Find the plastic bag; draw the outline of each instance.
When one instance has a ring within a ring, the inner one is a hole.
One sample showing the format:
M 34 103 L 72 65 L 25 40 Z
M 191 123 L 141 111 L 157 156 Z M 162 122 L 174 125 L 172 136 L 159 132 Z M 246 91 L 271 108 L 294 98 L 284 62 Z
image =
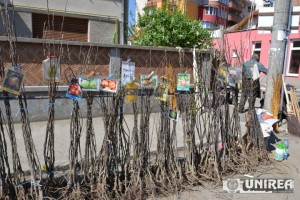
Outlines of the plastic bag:
M 253 67 L 253 73 L 252 78 L 253 80 L 257 80 L 259 77 L 259 72 L 257 64 L 256 63 Z

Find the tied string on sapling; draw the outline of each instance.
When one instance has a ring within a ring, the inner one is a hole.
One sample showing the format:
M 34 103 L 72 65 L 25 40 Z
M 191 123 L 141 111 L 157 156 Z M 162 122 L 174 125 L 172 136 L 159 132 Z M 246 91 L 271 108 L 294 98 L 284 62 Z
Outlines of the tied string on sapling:
M 23 111 L 29 113 L 30 111 L 30 109 L 24 108 L 19 108 L 15 116 L 15 117 L 19 117 L 18 116 L 22 110 Z
M 60 67 L 57 65 L 60 65 L 58 56 L 52 55 L 49 51 L 49 56 L 46 57 L 49 59 L 50 70 L 54 65 L 54 70 L 50 71 L 55 73 L 50 73 L 50 78 L 47 83 L 48 83 L 48 97 L 49 101 L 48 112 L 48 119 L 47 123 L 45 139 L 44 146 L 44 161 L 46 168 L 47 172 L 51 172 L 54 170 L 55 162 L 54 133 L 55 108 L 55 101 L 59 82 L 58 81 L 56 76 L 57 74 L 57 70 L 60 70 Z M 49 176 L 50 180 L 53 176 Z

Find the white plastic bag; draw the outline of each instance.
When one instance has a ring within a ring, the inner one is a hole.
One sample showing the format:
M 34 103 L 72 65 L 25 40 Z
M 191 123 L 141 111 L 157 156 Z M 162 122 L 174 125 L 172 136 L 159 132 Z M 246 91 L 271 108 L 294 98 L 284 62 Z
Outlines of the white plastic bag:
M 259 77 L 259 72 L 257 64 L 256 63 L 253 67 L 253 73 L 252 78 L 253 80 L 257 80 Z

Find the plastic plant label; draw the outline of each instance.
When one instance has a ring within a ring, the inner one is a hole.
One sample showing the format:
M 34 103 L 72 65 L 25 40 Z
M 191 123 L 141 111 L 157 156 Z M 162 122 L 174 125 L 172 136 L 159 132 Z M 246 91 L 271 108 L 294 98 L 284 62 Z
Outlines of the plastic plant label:
M 46 171 L 47 169 L 46 165 L 42 165 L 41 169 L 43 170 L 41 171 Z
M 140 80 L 140 84 L 142 88 L 146 88 L 147 87 L 152 88 L 156 88 L 158 84 L 158 77 L 159 76 L 155 75 L 149 77 L 146 75 L 141 75 Z
M 190 74 L 180 73 L 182 74 L 178 74 L 177 81 L 177 90 L 180 91 L 189 91 L 190 89 Z
M 128 63 L 123 61 L 122 64 L 121 81 L 121 82 L 123 86 L 127 84 L 125 83 L 131 83 L 135 76 L 135 63 L 133 62 Z
M 58 58 L 47 58 L 42 62 L 43 66 L 43 74 L 44 80 L 48 81 L 52 81 L 59 82 L 60 80 L 60 75 L 61 73 L 60 66 Z
M 89 78 L 85 77 L 80 77 L 78 81 L 83 91 L 99 91 L 100 89 L 100 79 L 97 77 L 93 77 Z
M 112 93 L 117 93 L 118 89 L 118 80 L 112 79 L 111 79 L 104 78 L 100 79 L 100 91 Z
M 138 84 L 134 83 L 127 83 L 125 87 L 126 88 L 125 92 L 126 91 L 125 95 L 126 94 L 125 98 L 126 102 L 130 103 L 134 103 L 138 101 L 138 86 L 139 88 Z
M 73 79 L 69 85 L 68 92 L 67 90 L 66 97 L 73 99 L 77 101 L 80 101 L 82 97 L 82 90 L 77 80 L 78 79 Z
M 169 86 L 167 83 L 158 83 L 158 85 L 155 90 L 154 93 L 155 100 L 156 99 L 162 101 L 167 101 L 168 94 L 168 90 Z
M 22 71 L 17 71 L 13 69 L 8 69 L 5 75 L 3 82 L 2 88 L 3 90 L 13 94 L 18 95 L 20 94 L 21 87 L 24 81 L 25 77 L 25 73 Z
M 172 109 L 169 109 L 168 116 L 168 118 L 172 120 L 177 122 L 179 114 L 178 113 L 178 112 Z

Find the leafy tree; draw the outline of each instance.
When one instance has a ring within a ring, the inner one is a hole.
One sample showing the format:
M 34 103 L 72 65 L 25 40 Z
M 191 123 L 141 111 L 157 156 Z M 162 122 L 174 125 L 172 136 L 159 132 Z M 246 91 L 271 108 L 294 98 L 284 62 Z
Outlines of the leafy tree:
M 200 21 L 191 19 L 185 14 L 181 12 L 177 6 L 174 10 L 171 10 L 167 3 L 161 8 L 151 8 L 145 9 L 144 15 L 138 14 L 137 30 L 135 31 L 134 42 L 132 42 L 136 45 L 151 46 L 162 46 L 177 47 L 190 48 L 194 47 L 201 48 L 206 48 L 211 45 L 211 33 L 205 29 L 200 26 Z

